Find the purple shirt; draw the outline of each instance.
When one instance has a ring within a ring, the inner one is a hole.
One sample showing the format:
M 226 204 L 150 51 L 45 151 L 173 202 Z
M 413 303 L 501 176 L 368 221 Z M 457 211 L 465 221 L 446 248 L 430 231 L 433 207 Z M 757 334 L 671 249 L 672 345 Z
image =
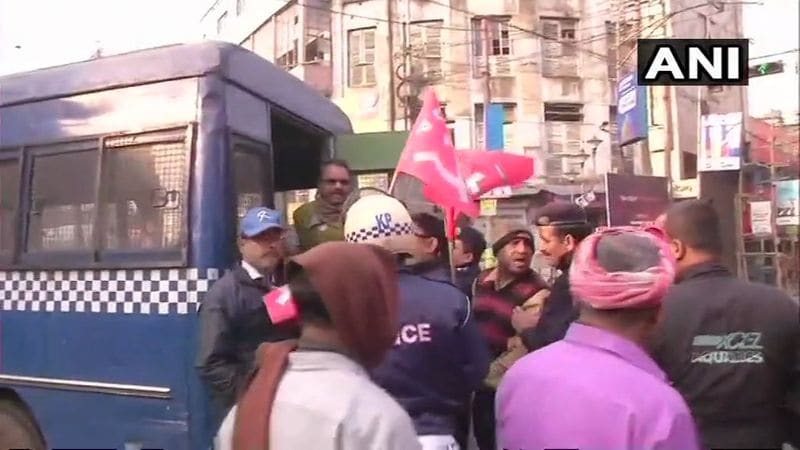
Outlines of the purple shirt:
M 699 448 L 695 426 L 690 412 L 680 394 L 667 384 L 665 375 L 643 349 L 625 338 L 595 327 L 573 323 L 564 339 L 530 354 L 516 362 L 503 378 L 497 393 L 497 432 L 499 449 L 524 450 L 579 448 L 583 450 L 644 450 L 653 449 L 676 450 L 695 450 Z

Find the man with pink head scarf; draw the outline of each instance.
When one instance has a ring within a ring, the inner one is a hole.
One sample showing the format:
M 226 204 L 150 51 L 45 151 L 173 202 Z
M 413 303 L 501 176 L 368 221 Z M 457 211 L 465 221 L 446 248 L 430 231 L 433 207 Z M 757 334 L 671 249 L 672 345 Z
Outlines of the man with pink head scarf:
M 571 291 L 580 310 L 580 317 L 570 327 L 564 339 L 532 353 L 520 360 L 509 370 L 498 389 L 497 410 L 498 449 L 598 448 L 622 450 L 661 449 L 694 450 L 698 448 L 697 435 L 691 413 L 680 395 L 667 383 L 665 375 L 647 353 L 646 346 L 659 320 L 661 302 L 675 275 L 675 262 L 665 237 L 658 229 L 607 228 L 590 235 L 577 247 L 570 270 Z

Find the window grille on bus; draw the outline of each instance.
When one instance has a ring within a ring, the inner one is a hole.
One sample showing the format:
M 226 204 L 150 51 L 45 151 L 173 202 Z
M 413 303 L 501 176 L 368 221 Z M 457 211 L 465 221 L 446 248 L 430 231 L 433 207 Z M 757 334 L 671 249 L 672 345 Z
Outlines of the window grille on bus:
M 104 173 L 104 187 L 102 194 L 101 218 L 104 222 L 103 248 L 108 249 L 164 249 L 180 247 L 183 237 L 183 226 L 182 221 L 185 205 L 186 168 L 187 158 L 185 143 L 181 142 L 155 143 L 107 149 L 105 153 L 102 169 Z
M 17 226 L 16 215 L 18 208 L 19 186 L 19 160 L 15 158 L 14 159 L 0 160 L 0 253 L 4 253 L 13 251 L 16 237 L 16 230 Z
M 62 143 L 30 148 L 32 177 L 27 216 L 26 242 L 22 252 L 77 251 L 101 251 L 178 250 L 185 244 L 185 215 L 189 152 L 186 140 L 186 128 L 181 128 Z M 98 184 L 98 166 L 101 178 Z
M 38 154 L 33 157 L 32 168 L 33 173 L 27 247 L 28 251 L 54 251 L 87 250 L 93 247 L 93 230 L 94 226 L 97 150 L 83 149 L 66 153 L 48 153 Z M 52 150 L 62 150 L 54 146 Z

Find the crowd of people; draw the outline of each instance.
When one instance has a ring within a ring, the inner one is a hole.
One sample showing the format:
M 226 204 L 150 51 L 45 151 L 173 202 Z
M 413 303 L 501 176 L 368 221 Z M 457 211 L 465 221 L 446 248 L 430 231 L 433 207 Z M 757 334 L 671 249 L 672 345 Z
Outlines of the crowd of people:
M 241 220 L 239 242 L 242 262 L 216 283 L 201 304 L 197 368 L 210 393 L 219 429 L 214 447 L 227 450 L 361 449 L 388 450 L 467 450 L 472 435 L 480 450 L 589 449 L 644 449 L 779 448 L 788 443 L 800 448 L 800 316 L 797 303 L 776 288 L 737 279 L 722 265 L 718 217 L 712 205 L 702 200 L 675 203 L 653 228 L 593 228 L 582 208 L 570 203 L 553 203 L 538 210 L 532 227 L 512 230 L 490 244 L 497 266 L 483 270 L 478 263 L 488 243 L 477 229 L 463 226 L 450 250 L 443 221 L 433 215 L 409 212 L 402 202 L 388 195 L 369 195 L 351 202 L 352 178 L 345 162 L 333 161 L 323 164 L 317 199 L 297 211 L 294 217 L 300 248 L 294 253 L 286 245 L 288 229 L 278 211 L 255 207 Z M 286 290 L 297 314 L 290 320 L 272 320 L 263 297 L 277 289 Z M 530 268 L 537 250 L 561 273 L 549 284 Z

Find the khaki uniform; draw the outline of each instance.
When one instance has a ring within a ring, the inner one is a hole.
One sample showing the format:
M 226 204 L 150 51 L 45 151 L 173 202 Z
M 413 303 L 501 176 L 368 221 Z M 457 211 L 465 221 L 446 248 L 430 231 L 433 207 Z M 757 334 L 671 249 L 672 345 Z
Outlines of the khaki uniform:
M 294 225 L 298 240 L 300 252 L 306 251 L 322 243 L 332 241 L 344 241 L 344 236 L 343 219 L 337 224 L 329 224 L 322 220 L 317 211 L 318 202 L 315 200 L 304 205 L 295 210 L 293 214 Z

